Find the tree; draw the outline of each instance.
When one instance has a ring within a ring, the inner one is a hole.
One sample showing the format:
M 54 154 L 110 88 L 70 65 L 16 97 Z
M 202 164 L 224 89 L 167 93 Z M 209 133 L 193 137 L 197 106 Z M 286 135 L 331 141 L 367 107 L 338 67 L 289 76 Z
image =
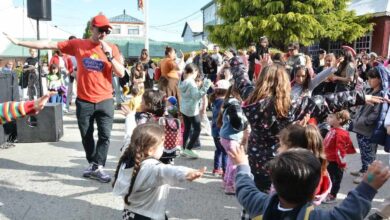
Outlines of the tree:
M 257 42 L 260 36 L 267 36 L 274 47 L 281 49 L 287 44 L 291 42 L 298 42 L 303 45 L 307 46 L 322 39 L 329 39 L 333 41 L 342 40 L 340 41 L 351 42 L 372 30 L 373 24 L 368 22 L 370 15 L 362 16 L 356 16 L 355 12 L 346 10 L 348 0 L 240 0 L 215 0 L 218 6 L 217 15 L 222 19 L 223 24 L 206 27 L 210 32 L 209 39 L 214 42 L 223 46 L 247 47 L 252 42 Z
M 83 35 L 83 39 L 87 39 L 90 38 L 91 34 L 92 35 L 90 28 L 90 19 L 87 23 L 87 25 L 85 29 L 85 31 Z

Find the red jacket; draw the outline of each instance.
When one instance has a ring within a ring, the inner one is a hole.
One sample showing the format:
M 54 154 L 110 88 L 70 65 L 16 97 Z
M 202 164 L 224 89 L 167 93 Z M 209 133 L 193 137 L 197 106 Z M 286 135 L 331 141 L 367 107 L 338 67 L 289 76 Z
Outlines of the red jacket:
M 325 153 L 328 161 L 337 162 L 340 168 L 345 168 L 346 166 L 346 162 L 345 164 L 344 158 L 346 154 L 352 154 L 356 153 L 356 151 L 353 145 L 349 135 L 349 132 L 342 128 L 331 128 L 331 129 L 326 136 L 324 140 L 324 143 Z
M 68 56 L 67 55 L 63 54 L 62 57 L 57 55 L 56 53 L 55 55 L 53 55 L 49 63 L 49 66 L 53 64 L 55 64 L 60 67 L 60 60 L 61 58 L 64 62 L 65 67 L 69 73 L 73 72 L 73 66 L 71 61 L 69 66 L 70 57 Z M 69 57 L 69 61 L 68 58 L 68 57 Z

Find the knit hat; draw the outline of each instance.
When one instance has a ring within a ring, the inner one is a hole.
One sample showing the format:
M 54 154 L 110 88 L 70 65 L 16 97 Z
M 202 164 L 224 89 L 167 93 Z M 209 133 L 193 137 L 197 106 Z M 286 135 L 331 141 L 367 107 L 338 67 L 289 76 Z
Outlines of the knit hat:
M 173 105 L 176 105 L 177 104 L 177 100 L 176 97 L 172 96 L 169 96 L 167 99 L 167 101 Z

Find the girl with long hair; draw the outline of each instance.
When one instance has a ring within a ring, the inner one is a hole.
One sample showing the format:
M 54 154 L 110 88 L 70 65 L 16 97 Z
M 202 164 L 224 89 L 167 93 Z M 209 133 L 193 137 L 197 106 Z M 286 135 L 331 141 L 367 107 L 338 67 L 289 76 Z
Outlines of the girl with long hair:
M 186 180 L 191 181 L 201 177 L 207 168 L 196 170 L 185 167 L 168 165 L 160 163 L 159 159 L 162 155 L 163 151 L 164 135 L 164 130 L 160 125 L 153 123 L 146 123 L 136 127 L 131 137 L 131 142 L 119 160 L 115 173 L 115 177 L 112 186 L 115 195 L 123 196 L 124 204 L 123 219 L 168 219 L 165 213 L 169 189 L 169 186 Z
M 366 95 L 359 91 L 351 91 L 335 94 L 311 97 L 303 97 L 294 102 L 291 99 L 291 87 L 289 77 L 285 69 L 282 65 L 276 64 L 267 65 L 267 60 L 263 60 L 263 70 L 254 86 L 246 76 L 244 67 L 232 54 L 228 54 L 231 59 L 230 61 L 231 71 L 235 80 L 235 86 L 239 89 L 241 97 L 244 101 L 242 107 L 251 127 L 251 131 L 247 146 L 248 150 L 249 161 L 256 185 L 261 191 L 268 191 L 271 183 L 265 164 L 273 158 L 277 149 L 276 144 L 278 141 L 277 134 L 284 128 L 295 121 L 302 120 L 308 113 L 312 117 L 323 117 L 332 112 L 340 111 L 349 107 L 365 104 L 367 102 L 383 102 L 383 98 L 374 97 Z

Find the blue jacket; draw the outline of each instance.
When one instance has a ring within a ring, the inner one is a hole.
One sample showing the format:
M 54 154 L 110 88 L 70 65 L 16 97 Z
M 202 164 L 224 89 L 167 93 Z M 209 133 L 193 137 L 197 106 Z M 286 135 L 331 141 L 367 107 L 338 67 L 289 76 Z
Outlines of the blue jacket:
M 206 95 L 208 90 L 211 85 L 211 81 L 208 79 L 205 80 L 201 88 L 198 88 L 198 87 L 194 79 L 190 78 L 179 83 L 179 87 L 181 99 L 180 108 L 181 113 L 189 117 L 191 117 L 195 116 L 199 114 L 199 106 L 201 98 L 205 95 Z
M 337 206 L 329 210 L 324 210 L 316 208 L 309 213 L 309 220 L 327 219 L 360 220 L 367 216 L 371 208 L 371 203 L 377 191 L 363 181 L 354 190 L 350 191 L 347 197 Z M 262 215 L 264 220 L 268 220 L 267 215 L 270 211 L 271 203 L 279 200 L 277 194 L 269 195 L 258 190 L 254 183 L 252 174 L 248 165 L 239 165 L 237 168 L 237 172 L 235 181 L 236 185 L 236 196 L 239 202 L 246 210 L 251 218 Z M 297 217 L 297 220 L 303 220 L 307 210 L 311 205 L 310 203 L 306 203 L 300 210 Z

